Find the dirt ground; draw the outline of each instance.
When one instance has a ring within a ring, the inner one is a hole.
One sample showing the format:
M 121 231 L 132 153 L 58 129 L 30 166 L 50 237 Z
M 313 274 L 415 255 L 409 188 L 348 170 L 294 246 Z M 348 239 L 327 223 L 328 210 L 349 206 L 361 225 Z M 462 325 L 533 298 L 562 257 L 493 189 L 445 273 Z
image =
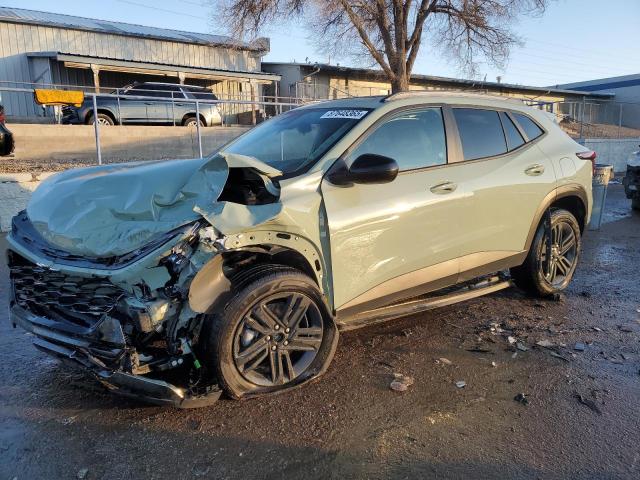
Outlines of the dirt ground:
M 242 402 L 223 400 L 208 409 L 182 410 L 144 406 L 108 394 L 81 374 L 65 368 L 33 349 L 27 334 L 10 328 L 6 315 L 6 268 L 1 272 L 0 373 L 0 479 L 33 479 L 200 478 L 233 479 L 283 478 L 296 479 L 361 478 L 640 479 L 640 280 L 640 214 L 633 213 L 618 184 L 610 187 L 605 224 L 599 232 L 587 232 L 580 268 L 571 287 L 560 301 L 541 301 L 528 298 L 515 289 L 379 326 L 343 334 L 332 367 L 320 381 L 282 396 Z M 403 394 L 388 389 L 394 372 L 413 376 L 416 382 Z M 513 400 L 519 393 L 525 394 L 528 405 Z M 554 348 L 535 346 L 546 339 Z M 576 342 L 586 344 L 583 352 L 574 349 Z M 465 388 L 456 388 L 457 381 L 467 382 Z

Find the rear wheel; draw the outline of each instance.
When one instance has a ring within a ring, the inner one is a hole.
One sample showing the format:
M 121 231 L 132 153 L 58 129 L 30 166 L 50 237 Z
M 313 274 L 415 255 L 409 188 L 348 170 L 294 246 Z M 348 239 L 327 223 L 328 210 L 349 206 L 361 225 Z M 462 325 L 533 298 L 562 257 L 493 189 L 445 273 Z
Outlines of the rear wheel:
M 524 263 L 520 266 L 511 269 L 511 275 L 517 285 L 532 294 L 543 297 L 555 294 L 565 290 L 571 281 L 578 263 L 581 249 L 581 234 L 579 225 L 575 217 L 568 211 L 561 209 L 555 209 L 550 212 L 550 222 L 551 244 L 547 243 L 548 237 L 544 219 L 537 230 L 529 252 Z
M 196 127 L 198 123 L 201 127 L 205 126 L 202 120 L 203 119 L 198 120 L 197 121 L 195 116 L 190 116 L 186 118 L 185 118 L 183 122 L 183 125 L 189 127 Z
M 237 292 L 221 313 L 209 318 L 206 349 L 209 364 L 226 393 L 235 398 L 276 392 L 290 388 L 318 376 L 325 371 L 333 356 L 337 342 L 337 333 L 333 321 L 314 282 L 306 275 L 294 269 L 275 265 L 269 269 L 261 267 L 255 271 L 255 275 L 242 275 L 248 279 L 236 288 Z

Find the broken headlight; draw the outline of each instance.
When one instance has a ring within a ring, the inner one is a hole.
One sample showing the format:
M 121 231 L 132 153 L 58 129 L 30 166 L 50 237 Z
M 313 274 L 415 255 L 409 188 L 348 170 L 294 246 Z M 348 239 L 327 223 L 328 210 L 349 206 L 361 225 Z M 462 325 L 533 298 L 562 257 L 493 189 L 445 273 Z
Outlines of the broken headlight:
M 183 269 L 189 264 L 189 260 L 196 248 L 199 240 L 198 231 L 201 223 L 197 222 L 190 226 L 187 232 L 186 238 L 174 246 L 170 254 L 165 257 L 160 261 L 160 265 L 165 266 L 173 279 L 177 279 Z

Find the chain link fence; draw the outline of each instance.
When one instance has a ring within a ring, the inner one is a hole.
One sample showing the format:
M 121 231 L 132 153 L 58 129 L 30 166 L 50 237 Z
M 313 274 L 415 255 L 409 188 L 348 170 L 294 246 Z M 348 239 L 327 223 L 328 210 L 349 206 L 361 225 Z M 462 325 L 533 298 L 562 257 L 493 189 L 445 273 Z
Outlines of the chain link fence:
M 525 101 L 529 105 L 555 114 L 559 124 L 571 137 L 579 139 L 594 138 L 620 139 L 627 138 L 640 138 L 640 103 L 610 101 L 606 102 L 591 101 L 586 99 L 582 101 L 545 102 Z

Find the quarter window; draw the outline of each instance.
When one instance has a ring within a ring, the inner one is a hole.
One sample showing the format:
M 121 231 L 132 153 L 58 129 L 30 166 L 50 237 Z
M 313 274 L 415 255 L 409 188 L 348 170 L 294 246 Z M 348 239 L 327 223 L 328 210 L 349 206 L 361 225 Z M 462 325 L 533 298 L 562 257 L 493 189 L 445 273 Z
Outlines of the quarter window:
M 464 160 L 471 160 L 503 154 L 507 152 L 507 147 L 498 112 L 490 110 L 467 108 L 454 108 L 453 111 L 459 132 L 463 148 Z
M 520 126 L 524 131 L 529 141 L 533 140 L 541 135 L 542 135 L 543 131 L 535 122 L 526 115 L 514 112 L 513 115 Z
M 428 108 L 423 110 L 407 112 L 394 117 L 375 130 L 351 153 L 350 157 L 354 159 L 364 154 L 371 153 L 389 157 L 397 161 L 400 171 L 447 164 L 446 140 L 441 108 Z
M 509 151 L 513 150 L 519 147 L 525 143 L 524 139 L 512 121 L 506 113 L 500 111 L 500 116 L 504 130 L 507 141 Z

